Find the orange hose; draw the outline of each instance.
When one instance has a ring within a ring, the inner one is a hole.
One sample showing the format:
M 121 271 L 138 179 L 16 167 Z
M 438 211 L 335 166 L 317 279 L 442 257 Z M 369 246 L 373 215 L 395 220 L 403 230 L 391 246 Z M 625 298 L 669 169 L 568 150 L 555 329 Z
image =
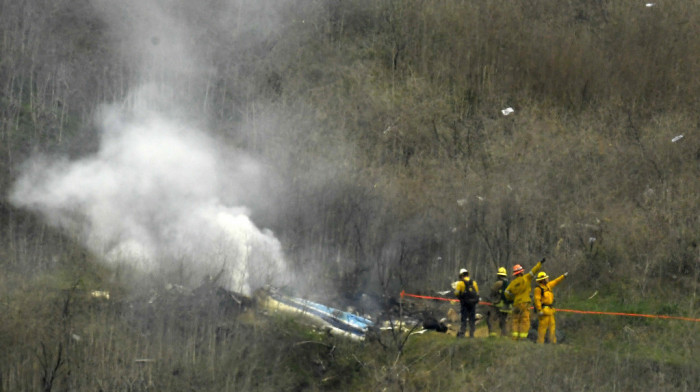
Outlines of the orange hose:
M 619 316 L 642 317 L 648 318 L 669 319 L 688 321 L 696 322 L 700 322 L 700 318 L 694 318 L 677 316 L 663 315 L 640 314 L 634 313 L 610 312 L 577 310 L 556 308 L 556 311 L 583 314 L 589 314 L 610 315 Z M 402 290 L 400 294 L 402 298 L 406 296 L 415 298 L 448 301 L 455 302 L 459 299 L 454 299 L 419 295 L 406 293 Z M 493 305 L 489 302 L 482 301 L 478 304 L 485 305 Z

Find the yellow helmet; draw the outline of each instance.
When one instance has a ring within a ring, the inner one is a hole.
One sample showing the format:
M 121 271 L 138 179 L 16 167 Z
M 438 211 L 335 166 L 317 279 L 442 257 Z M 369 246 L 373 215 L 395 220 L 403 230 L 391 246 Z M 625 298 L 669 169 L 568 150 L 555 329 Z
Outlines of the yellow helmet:
M 539 272 L 536 280 L 539 281 L 549 278 L 547 274 L 543 271 L 541 272 Z
M 499 267 L 498 270 L 497 275 L 500 276 L 507 276 L 507 273 L 505 268 L 503 267 Z

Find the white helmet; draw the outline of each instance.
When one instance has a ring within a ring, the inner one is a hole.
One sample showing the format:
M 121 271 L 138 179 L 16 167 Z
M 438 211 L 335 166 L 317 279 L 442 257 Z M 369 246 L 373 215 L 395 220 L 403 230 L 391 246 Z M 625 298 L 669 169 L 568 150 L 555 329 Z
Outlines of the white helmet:
M 459 270 L 459 276 L 468 275 L 468 273 L 469 273 L 467 269 L 463 268 Z

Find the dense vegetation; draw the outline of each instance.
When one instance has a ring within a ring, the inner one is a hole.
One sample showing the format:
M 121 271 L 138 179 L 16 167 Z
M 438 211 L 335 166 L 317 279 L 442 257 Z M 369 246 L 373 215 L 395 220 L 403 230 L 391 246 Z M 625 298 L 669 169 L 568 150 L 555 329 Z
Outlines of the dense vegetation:
M 0 310 L 0 390 L 376 390 L 497 389 L 520 383 L 525 391 L 548 383 L 560 390 L 698 390 L 698 323 L 561 315 L 561 327 L 577 331 L 565 346 L 536 348 L 503 341 L 462 342 L 425 336 L 357 345 L 313 335 L 289 320 L 270 318 L 263 324 L 232 311 L 211 291 L 148 306 L 152 288 L 131 270 L 102 265 L 101 256 L 84 248 L 74 233 L 53 227 L 43 217 L 10 203 L 9 193 L 28 159 L 38 154 L 75 159 L 97 151 L 101 135 L 94 119 L 102 103 L 125 102 L 146 81 L 162 88 L 183 116 L 201 124 L 218 142 L 256 157 L 273 175 L 259 183 L 255 193 L 238 195 L 258 226 L 273 229 L 298 280 L 296 291 L 339 305 L 365 292 L 386 300 L 401 291 L 424 292 L 446 288 L 460 267 L 467 266 L 481 286 L 487 288 L 496 267 L 523 263 L 526 268 L 545 255 L 551 275 L 569 271 L 571 277 L 556 295 L 573 306 L 697 317 L 700 270 L 700 123 L 697 112 L 700 96 L 700 1 L 657 2 L 652 8 L 639 1 L 588 0 L 570 1 L 354 0 L 160 1 L 171 18 L 186 27 L 192 58 L 172 58 L 161 51 L 171 36 L 138 35 L 144 16 L 134 0 L 121 8 L 99 0 L 0 0 Z M 111 301 L 90 301 L 88 291 L 110 290 Z M 171 276 L 148 277 L 161 288 Z M 500 111 L 508 106 L 516 111 L 506 117 Z

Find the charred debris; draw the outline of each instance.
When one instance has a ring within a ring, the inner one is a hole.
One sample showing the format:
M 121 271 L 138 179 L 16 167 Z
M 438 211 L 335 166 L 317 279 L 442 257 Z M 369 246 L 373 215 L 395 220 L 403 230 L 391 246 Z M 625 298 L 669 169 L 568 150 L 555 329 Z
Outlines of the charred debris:
M 216 279 L 205 279 L 198 287 L 190 288 L 177 284 L 167 284 L 158 288 L 152 288 L 146 293 L 123 300 L 111 298 L 108 291 L 93 291 L 90 296 L 97 302 L 111 302 L 120 309 L 119 313 L 127 313 L 145 336 L 155 330 L 165 314 L 171 329 L 194 318 L 216 323 L 217 332 L 223 338 L 240 326 L 265 324 L 274 314 L 282 314 L 294 317 L 314 331 L 361 341 L 386 331 L 420 333 L 430 330 L 455 334 L 459 326 L 458 310 L 447 301 L 415 301 L 393 297 L 383 297 L 362 293 L 352 299 L 336 301 L 331 305 L 295 296 L 285 290 L 267 286 L 257 290 L 250 296 L 227 289 L 217 284 Z

